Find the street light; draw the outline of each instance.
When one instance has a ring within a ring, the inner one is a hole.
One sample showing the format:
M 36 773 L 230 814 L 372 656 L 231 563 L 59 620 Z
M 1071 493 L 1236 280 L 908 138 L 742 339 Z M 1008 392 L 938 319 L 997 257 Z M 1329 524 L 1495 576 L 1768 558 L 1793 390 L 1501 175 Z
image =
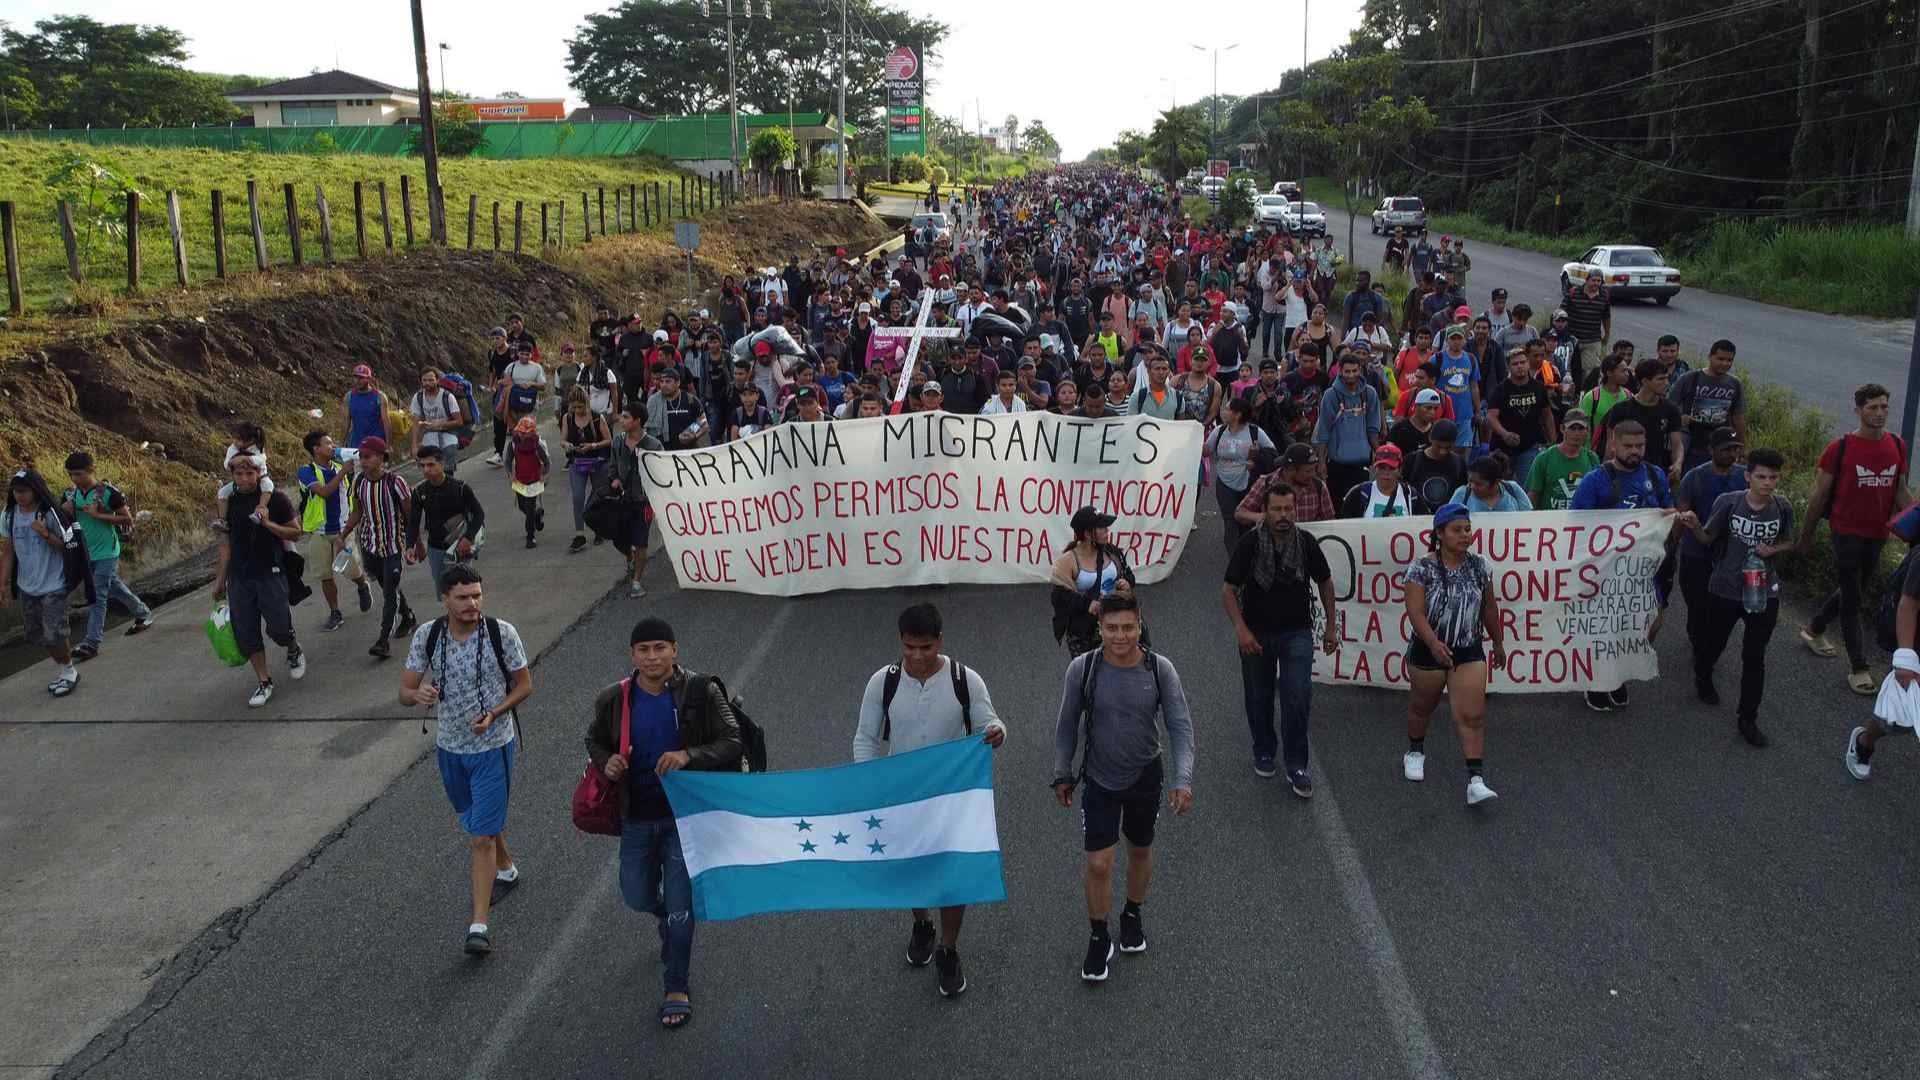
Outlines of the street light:
M 441 78 L 440 83 L 441 88 L 444 92 L 446 88 L 445 64 L 446 54 L 450 47 L 446 42 L 438 43 L 440 74 Z
M 1198 44 L 1190 43 L 1190 47 L 1205 53 L 1211 51 L 1213 67 L 1213 88 L 1211 110 L 1209 151 L 1211 159 L 1219 157 L 1218 136 L 1218 59 L 1221 52 L 1231 50 L 1238 47 L 1238 43 L 1232 44 L 1223 48 L 1215 47 L 1211 49 Z

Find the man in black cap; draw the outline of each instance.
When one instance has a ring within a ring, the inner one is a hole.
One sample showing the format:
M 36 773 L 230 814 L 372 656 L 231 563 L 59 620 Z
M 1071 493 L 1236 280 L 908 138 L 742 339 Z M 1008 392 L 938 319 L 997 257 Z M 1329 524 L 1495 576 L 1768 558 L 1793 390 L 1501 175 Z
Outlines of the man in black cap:
M 633 910 L 657 917 L 664 961 L 664 1002 L 658 1015 L 664 1028 L 677 1029 L 690 1020 L 689 973 L 694 925 L 692 889 L 673 812 L 659 777 L 675 769 L 719 771 L 737 768 L 744 749 L 739 727 L 722 683 L 677 665 L 678 650 L 673 628 L 660 617 L 640 619 L 630 634 L 631 675 L 598 694 L 586 740 L 591 760 L 617 788 L 622 820 L 619 879 L 624 902 Z
M 1255 480 L 1234 511 L 1235 521 L 1249 529 L 1265 524 L 1267 493 L 1274 484 L 1284 481 L 1293 489 L 1295 496 L 1293 522 L 1301 523 L 1338 518 L 1338 505 L 1324 482 L 1319 479 L 1317 459 L 1312 446 L 1306 443 L 1293 443 L 1282 452 L 1279 467 L 1272 472 Z

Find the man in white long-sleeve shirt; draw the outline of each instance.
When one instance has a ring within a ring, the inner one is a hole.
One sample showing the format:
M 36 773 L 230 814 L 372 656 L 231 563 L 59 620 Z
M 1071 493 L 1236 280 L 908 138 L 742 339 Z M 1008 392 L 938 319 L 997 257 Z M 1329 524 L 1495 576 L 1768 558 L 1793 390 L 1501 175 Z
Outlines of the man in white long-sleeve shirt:
M 911 750 L 984 732 L 984 742 L 996 748 L 1004 742 L 1005 730 L 980 675 L 942 654 L 943 629 L 940 611 L 931 604 L 916 604 L 904 610 L 897 621 L 902 650 L 900 663 L 877 670 L 866 686 L 853 745 L 854 761 L 867 761 L 894 750 Z M 940 993 L 952 998 L 966 989 L 956 947 L 965 906 L 942 907 L 938 949 L 934 944 L 934 927 L 928 909 L 915 909 L 907 956 L 910 966 L 921 966 L 937 959 Z

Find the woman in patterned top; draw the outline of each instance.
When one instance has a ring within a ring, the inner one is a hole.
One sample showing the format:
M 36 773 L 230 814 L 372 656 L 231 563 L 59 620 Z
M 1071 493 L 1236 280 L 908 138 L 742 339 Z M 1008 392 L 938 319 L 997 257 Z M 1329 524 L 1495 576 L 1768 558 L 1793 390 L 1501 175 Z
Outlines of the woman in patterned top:
M 1409 781 L 1424 780 L 1424 740 L 1433 712 L 1444 692 L 1448 698 L 1468 770 L 1467 803 L 1473 806 L 1497 797 L 1484 780 L 1484 723 L 1489 667 L 1504 668 L 1505 654 L 1498 605 L 1491 586 L 1491 566 L 1484 557 L 1469 550 L 1474 533 L 1467 506 L 1451 501 L 1435 511 L 1429 554 L 1408 567 L 1405 578 L 1405 605 L 1413 629 L 1405 659 L 1411 690 L 1408 724 L 1409 748 L 1403 759 L 1404 774 Z M 1490 657 L 1483 642 L 1491 639 Z

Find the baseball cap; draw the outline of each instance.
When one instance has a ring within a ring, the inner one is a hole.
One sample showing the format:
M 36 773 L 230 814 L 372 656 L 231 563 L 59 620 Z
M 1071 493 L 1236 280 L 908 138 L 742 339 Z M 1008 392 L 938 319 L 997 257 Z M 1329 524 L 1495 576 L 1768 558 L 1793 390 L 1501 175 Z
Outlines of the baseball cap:
M 711 318 L 710 310 L 705 308 L 700 308 L 696 314 L 703 319 Z
M 1552 313 L 1551 318 L 1555 320 L 1566 319 L 1570 317 L 1567 310 L 1563 308 L 1557 308 Z
M 1384 443 L 1376 449 L 1372 459 L 1374 464 L 1390 464 L 1398 468 L 1402 463 L 1403 459 L 1402 451 L 1397 445 L 1390 443 Z
M 1440 238 L 1442 242 L 1446 242 L 1451 239 L 1450 235 L 1444 234 Z
M 1434 424 L 1429 435 L 1430 439 L 1442 441 L 1457 441 L 1458 435 L 1458 425 L 1454 420 L 1440 419 Z
M 808 386 L 804 386 L 795 389 L 793 394 L 794 400 L 814 400 L 817 396 L 813 387 Z
M 382 438 L 378 436 L 367 436 L 359 443 L 358 452 L 363 457 L 371 454 L 384 457 L 388 455 L 389 449 L 388 443 Z
M 1458 325 L 1454 325 L 1449 328 L 1445 336 L 1448 339 L 1459 338 L 1463 339 L 1467 336 L 1464 329 Z
M 656 329 L 653 333 L 653 340 L 656 342 L 664 342 L 669 339 L 669 335 L 667 331 L 663 329 Z
M 488 336 L 498 338 L 502 338 L 506 336 L 506 332 L 505 327 L 497 326 L 488 331 Z
M 1458 502 L 1448 502 L 1435 511 L 1433 526 L 1436 531 L 1456 520 L 1470 520 L 1470 513 L 1468 507 Z
M 1264 359 L 1259 363 L 1258 368 L 1261 372 L 1271 370 L 1277 371 L 1279 367 L 1278 361 L 1271 359 Z
M 1314 451 L 1310 445 L 1296 442 L 1289 445 L 1282 456 L 1282 467 L 1295 467 L 1313 464 L 1315 460 Z
M 523 416 L 514 427 L 514 433 L 518 435 L 531 435 L 537 432 L 537 424 L 531 416 Z
M 1562 421 L 1562 427 L 1567 428 L 1579 427 L 1590 428 L 1590 421 L 1587 413 L 1583 410 L 1575 408 L 1567 411 Z M 1731 429 L 1718 429 L 1722 431 Z
M 1414 400 L 1414 405 L 1441 405 L 1443 400 L 1441 394 L 1434 388 L 1424 388 L 1417 393 Z
M 1115 516 L 1102 513 L 1092 506 L 1085 506 L 1076 511 L 1071 520 L 1071 527 L 1078 533 L 1111 526 L 1116 520 Z
M 1453 313 L 1455 317 L 1462 317 L 1471 318 L 1472 314 L 1471 308 L 1466 305 L 1461 305 L 1455 308 Z
M 871 303 L 863 301 L 857 304 L 856 313 L 869 313 L 873 310 Z
M 370 366 L 363 364 L 358 364 L 352 370 L 352 376 L 359 378 L 372 378 L 374 374 Z
M 928 381 L 921 385 L 919 392 L 921 397 L 936 396 L 944 396 L 944 390 L 941 384 L 936 381 Z
M 1708 443 L 1710 449 L 1719 449 L 1724 447 L 1741 445 L 1742 441 L 1738 433 L 1733 427 L 1721 426 L 1713 430 L 1709 436 Z
M 752 343 L 751 349 L 754 355 L 759 356 L 772 355 L 772 347 L 768 342 L 762 341 Z

